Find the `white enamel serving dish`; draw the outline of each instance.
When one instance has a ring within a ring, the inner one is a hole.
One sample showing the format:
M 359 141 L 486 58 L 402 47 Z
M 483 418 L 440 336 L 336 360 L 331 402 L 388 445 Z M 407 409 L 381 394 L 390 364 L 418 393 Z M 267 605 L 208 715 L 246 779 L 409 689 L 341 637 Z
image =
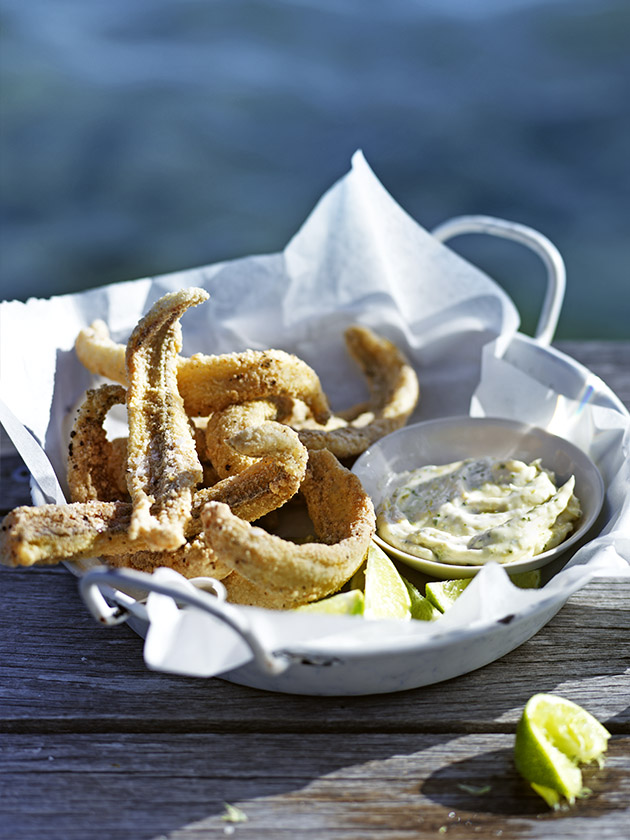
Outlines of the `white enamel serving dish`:
M 126 621 L 144 638 L 149 626 L 143 598 L 152 590 L 169 595 L 178 602 L 214 615 L 236 632 L 252 654 L 246 664 L 220 675 L 222 679 L 271 691 L 311 695 L 357 695 L 400 691 L 442 681 L 473 671 L 505 655 L 530 638 L 557 613 L 567 598 L 544 597 L 526 609 L 466 628 L 448 629 L 430 638 L 412 635 L 390 638 L 373 633 L 367 644 L 351 647 L 334 641 L 287 645 L 272 651 L 265 648 L 249 621 L 247 610 L 225 602 L 221 596 L 222 585 L 205 581 L 214 594 L 198 589 L 184 593 L 155 582 L 152 576 L 129 570 L 109 570 L 90 562 L 69 566 L 79 577 L 80 592 L 95 619 L 110 626 Z M 515 240 L 537 252 L 547 268 L 547 292 L 534 338 L 516 334 L 503 356 L 514 366 L 528 373 L 541 374 L 548 385 L 569 398 L 578 399 L 588 386 L 599 403 L 628 415 L 624 406 L 608 387 L 579 363 L 548 346 L 554 333 L 564 294 L 565 280 L 563 261 L 552 243 L 535 231 L 514 223 L 483 217 L 462 217 L 445 223 L 432 233 L 442 241 L 463 233 L 485 233 Z M 577 474 L 579 495 L 585 507 L 584 525 L 575 539 L 582 540 L 585 530 L 592 526 L 601 502 L 601 477 L 570 445 L 535 430 L 503 423 L 502 428 L 513 445 L 515 440 L 528 444 L 523 453 L 540 457 L 562 477 L 567 470 Z M 439 441 L 440 454 L 448 461 L 473 454 L 482 437 L 486 445 L 492 436 L 477 434 L 490 420 L 481 423 L 470 417 L 423 423 L 423 432 L 431 431 L 433 453 Z M 397 438 L 393 435 L 364 455 L 355 468 L 376 500 L 382 492 L 379 459 L 383 459 L 383 470 L 396 463 Z M 460 448 L 452 436 L 455 423 L 465 424 L 467 441 Z M 35 484 L 32 497 L 37 505 L 47 500 Z M 574 540 L 564 546 L 564 563 L 575 547 Z M 27 464 L 36 454 L 18 447 Z M 416 435 L 417 429 L 412 428 L 402 434 Z
M 247 621 L 246 612 L 204 592 L 193 598 L 196 606 L 222 618 L 250 647 L 252 660 L 220 677 L 236 683 L 277 692 L 312 695 L 355 695 L 392 692 L 428 685 L 465 674 L 500 658 L 533 636 L 562 608 L 565 598 L 547 597 L 523 611 L 472 627 L 447 630 L 437 638 L 371 638 L 369 644 L 348 649 L 332 641 L 289 646 L 271 653 L 265 651 Z M 548 346 L 554 334 L 566 286 L 563 261 L 554 246 L 542 235 L 523 226 L 485 217 L 461 217 L 445 223 L 432 233 L 442 241 L 463 233 L 485 233 L 512 239 L 536 251 L 547 268 L 547 291 L 534 338 L 516 334 L 504 356 L 513 365 L 527 372 L 543 371 L 550 388 L 577 400 L 587 386 L 600 390 L 594 396 L 603 404 L 627 414 L 624 405 L 604 383 L 594 377 L 584 366 Z M 502 424 L 503 445 L 494 450 L 503 452 L 519 442 L 518 452 L 541 457 L 562 477 L 567 471 L 576 475 L 585 513 L 579 532 L 564 547 L 564 562 L 598 515 L 603 491 L 602 479 L 590 460 L 567 442 L 537 430 L 506 422 Z M 147 622 L 137 608 L 128 609 L 120 600 L 112 607 L 111 590 L 137 584 L 152 589 L 150 578 L 125 580 L 124 573 L 93 570 L 82 577 L 81 591 L 88 605 L 99 620 L 116 622 L 127 618 L 140 635 L 146 634 Z M 488 424 L 498 422 L 459 418 L 423 425 L 433 430 L 433 453 L 440 441 L 440 455 L 452 462 L 464 450 L 471 455 L 469 446 L 457 446 L 452 434 L 463 422 L 472 449 L 488 447 Z M 395 435 L 360 459 L 355 469 L 377 500 L 381 489 L 375 459 L 398 449 Z M 109 607 L 101 597 L 100 586 L 110 591 Z

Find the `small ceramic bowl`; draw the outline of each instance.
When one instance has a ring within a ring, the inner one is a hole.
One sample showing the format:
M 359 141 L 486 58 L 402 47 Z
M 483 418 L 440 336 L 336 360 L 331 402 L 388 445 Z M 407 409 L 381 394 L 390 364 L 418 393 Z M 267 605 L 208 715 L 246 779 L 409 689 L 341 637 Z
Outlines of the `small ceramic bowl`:
M 506 572 L 523 572 L 542 567 L 583 539 L 598 517 L 604 498 L 604 484 L 599 470 L 585 453 L 567 440 L 530 425 L 506 419 L 460 416 L 432 420 L 407 426 L 377 441 L 354 463 L 353 472 L 359 477 L 377 509 L 389 491 L 389 487 L 400 473 L 428 465 L 440 465 L 473 457 L 514 458 L 528 462 L 540 458 L 543 466 L 553 471 L 559 485 L 574 474 L 576 480 L 575 493 L 581 503 L 582 515 L 575 530 L 558 546 L 533 557 L 505 564 Z M 423 559 L 391 545 L 377 535 L 374 539 L 387 553 L 412 567 L 433 577 L 444 579 L 473 577 L 483 566 L 447 564 Z

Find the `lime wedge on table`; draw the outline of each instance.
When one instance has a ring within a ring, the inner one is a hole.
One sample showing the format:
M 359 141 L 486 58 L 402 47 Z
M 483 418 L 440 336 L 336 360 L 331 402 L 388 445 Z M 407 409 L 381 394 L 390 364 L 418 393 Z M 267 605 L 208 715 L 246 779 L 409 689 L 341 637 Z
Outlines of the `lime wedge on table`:
M 376 618 L 399 619 L 407 620 L 411 618 L 411 600 L 409 592 L 395 565 L 380 547 L 373 543 L 369 546 L 365 567 L 365 600 L 364 617 L 376 619 Z
M 298 607 L 298 611 L 324 614 L 349 615 L 359 615 L 363 613 L 364 607 L 364 595 L 360 590 L 356 589 L 339 593 L 330 597 Z
M 514 754 L 515 765 L 520 774 L 529 781 L 534 790 L 555 810 L 564 797 L 571 805 L 576 798 L 589 792 L 582 785 L 582 775 L 577 763 L 596 761 L 601 765 L 610 734 L 595 717 L 578 705 L 557 695 L 545 694 L 536 694 L 527 702 L 517 727 Z

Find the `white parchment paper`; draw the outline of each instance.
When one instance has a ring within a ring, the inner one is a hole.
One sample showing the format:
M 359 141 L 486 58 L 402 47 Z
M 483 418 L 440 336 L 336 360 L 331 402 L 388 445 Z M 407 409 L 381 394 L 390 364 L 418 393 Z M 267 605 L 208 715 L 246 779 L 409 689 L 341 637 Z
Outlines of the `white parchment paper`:
M 515 590 L 500 567 L 485 567 L 446 616 L 435 623 L 377 623 L 341 618 L 311 617 L 244 608 L 263 645 L 270 650 L 332 637 L 343 648 L 375 643 L 381 638 L 437 635 L 503 614 L 507 604 L 513 613 L 537 600 L 564 599 L 597 574 L 624 575 L 630 571 L 630 423 L 627 413 L 602 382 L 578 366 L 567 367 L 566 359 L 518 339 L 518 313 L 508 296 L 492 280 L 432 237 L 393 200 L 357 151 L 350 170 L 323 197 L 282 253 L 254 256 L 167 275 L 114 284 L 78 294 L 0 303 L 0 396 L 7 408 L 43 446 L 64 489 L 68 419 L 85 389 L 95 383 L 75 357 L 73 346 L 78 331 L 98 318 L 106 321 L 115 340 L 125 341 L 142 314 L 165 292 L 188 285 L 207 288 L 211 300 L 183 315 L 184 353 L 217 353 L 273 347 L 298 354 L 317 371 L 334 409 L 342 409 L 366 397 L 364 383 L 346 354 L 342 333 L 349 323 L 364 323 L 392 339 L 406 352 L 418 371 L 422 395 L 413 421 L 466 413 L 524 420 L 572 440 L 593 458 L 602 472 L 607 488 L 605 523 L 601 535 L 576 554 L 568 567 L 540 591 Z M 149 597 L 151 623 L 144 658 L 151 668 L 208 676 L 234 668 L 249 656 L 237 638 L 219 645 L 196 641 L 220 633 L 229 635 L 210 615 L 175 609 L 168 597 Z M 39 465 L 30 465 L 37 482 Z M 42 475 L 39 483 L 51 486 Z

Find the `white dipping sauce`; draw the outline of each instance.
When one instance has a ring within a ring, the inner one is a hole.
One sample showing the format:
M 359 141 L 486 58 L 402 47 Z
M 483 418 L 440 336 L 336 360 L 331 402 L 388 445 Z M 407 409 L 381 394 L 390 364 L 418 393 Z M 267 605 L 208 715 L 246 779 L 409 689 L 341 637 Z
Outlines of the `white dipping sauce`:
M 480 565 L 489 561 L 508 563 L 534 556 L 557 545 L 567 537 L 581 513 L 579 501 L 574 494 L 574 476 L 558 489 L 553 473 L 541 466 L 540 459 L 527 464 L 520 460 L 467 459 L 442 466 L 427 466 L 398 475 L 388 496 L 380 506 L 377 515 L 377 531 L 380 537 L 391 545 L 423 559 L 451 564 Z

